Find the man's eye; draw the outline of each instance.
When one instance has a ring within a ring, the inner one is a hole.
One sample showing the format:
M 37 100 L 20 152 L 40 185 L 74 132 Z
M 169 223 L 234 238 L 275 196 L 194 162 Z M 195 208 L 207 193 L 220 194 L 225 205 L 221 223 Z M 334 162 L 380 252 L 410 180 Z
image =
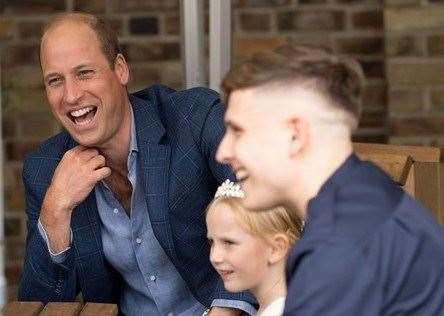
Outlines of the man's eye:
M 79 76 L 79 77 L 83 78 L 87 78 L 91 76 L 93 74 L 93 70 L 87 69 L 85 70 L 80 70 L 78 74 Z
M 61 83 L 62 79 L 58 77 L 54 77 L 56 78 L 52 78 L 47 81 L 47 85 L 50 86 L 55 86 Z

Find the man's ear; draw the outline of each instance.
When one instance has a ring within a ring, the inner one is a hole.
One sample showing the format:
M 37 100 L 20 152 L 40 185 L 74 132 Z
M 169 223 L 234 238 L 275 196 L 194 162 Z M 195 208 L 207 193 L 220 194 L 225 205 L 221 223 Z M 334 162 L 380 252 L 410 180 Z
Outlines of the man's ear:
M 127 85 L 129 81 L 129 68 L 125 59 L 123 55 L 119 53 L 116 57 L 114 64 L 114 71 L 118 77 L 121 84 L 123 85 Z
M 289 251 L 290 245 L 290 241 L 287 235 L 286 235 L 282 233 L 278 233 L 271 237 L 270 236 L 269 242 L 271 246 L 271 252 L 268 258 L 269 265 L 270 264 L 274 264 L 281 261 L 281 260 L 285 260 Z
M 308 121 L 303 118 L 299 117 L 300 118 L 293 118 L 288 121 L 288 125 L 290 130 L 291 141 L 290 146 L 290 157 L 294 158 L 308 146 L 309 140 L 309 134 L 310 134 Z

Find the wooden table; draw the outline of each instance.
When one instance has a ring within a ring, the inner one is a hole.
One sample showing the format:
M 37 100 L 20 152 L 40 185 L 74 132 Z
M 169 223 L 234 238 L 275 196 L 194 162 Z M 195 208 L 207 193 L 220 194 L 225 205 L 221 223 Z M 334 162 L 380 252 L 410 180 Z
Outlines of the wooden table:
M 75 302 L 64 303 L 52 302 L 45 305 L 40 302 L 19 302 L 15 301 L 13 302 L 9 302 L 5 307 L 1 315 L 6 316 L 56 316 L 60 315 L 67 316 L 116 316 L 118 313 L 118 309 L 117 305 L 113 304 L 89 303 Z

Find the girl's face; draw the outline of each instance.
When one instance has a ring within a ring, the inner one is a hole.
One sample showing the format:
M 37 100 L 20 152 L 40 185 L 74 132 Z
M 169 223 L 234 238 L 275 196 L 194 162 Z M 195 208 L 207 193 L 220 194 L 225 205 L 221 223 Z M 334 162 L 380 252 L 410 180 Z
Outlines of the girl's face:
M 210 261 L 222 278 L 226 289 L 231 292 L 237 292 L 249 289 L 254 295 L 255 289 L 259 288 L 269 268 L 268 259 L 271 253 L 271 246 L 263 240 L 256 236 L 252 235 L 241 226 L 229 206 L 224 203 L 219 203 L 212 208 L 208 213 L 206 219 L 209 240 L 211 245 L 210 257 Z

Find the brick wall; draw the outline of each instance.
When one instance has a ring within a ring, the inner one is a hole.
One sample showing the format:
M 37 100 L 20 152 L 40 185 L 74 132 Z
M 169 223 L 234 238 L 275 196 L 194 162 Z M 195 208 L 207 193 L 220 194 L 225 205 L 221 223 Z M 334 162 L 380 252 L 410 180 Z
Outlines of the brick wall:
M 421 0 L 335 0 L 233 0 L 233 63 L 261 49 L 275 47 L 287 42 L 329 46 L 342 52 L 353 54 L 361 61 L 368 79 L 365 95 L 363 119 L 355 140 L 381 142 L 388 140 L 399 143 L 440 144 L 441 113 L 444 108 L 444 91 L 439 69 L 444 66 L 439 57 L 444 51 L 444 29 L 443 6 Z M 5 182 L 6 273 L 10 286 L 10 296 L 14 298 L 23 255 L 25 230 L 23 188 L 21 182 L 21 168 L 24 155 L 41 141 L 59 130 L 46 105 L 38 61 L 38 45 L 42 24 L 56 13 L 77 10 L 103 15 L 110 21 L 118 34 L 131 69 L 130 91 L 158 82 L 177 88 L 183 87 L 180 41 L 179 0 L 0 0 L 0 37 L 3 131 L 6 153 L 4 170 Z
M 399 1 L 387 0 L 385 8 L 386 52 L 386 60 L 387 70 L 389 119 L 391 123 L 390 138 L 390 143 L 429 145 L 444 146 L 444 140 L 444 17 L 444 6 L 441 1 L 432 0 L 424 1 Z

